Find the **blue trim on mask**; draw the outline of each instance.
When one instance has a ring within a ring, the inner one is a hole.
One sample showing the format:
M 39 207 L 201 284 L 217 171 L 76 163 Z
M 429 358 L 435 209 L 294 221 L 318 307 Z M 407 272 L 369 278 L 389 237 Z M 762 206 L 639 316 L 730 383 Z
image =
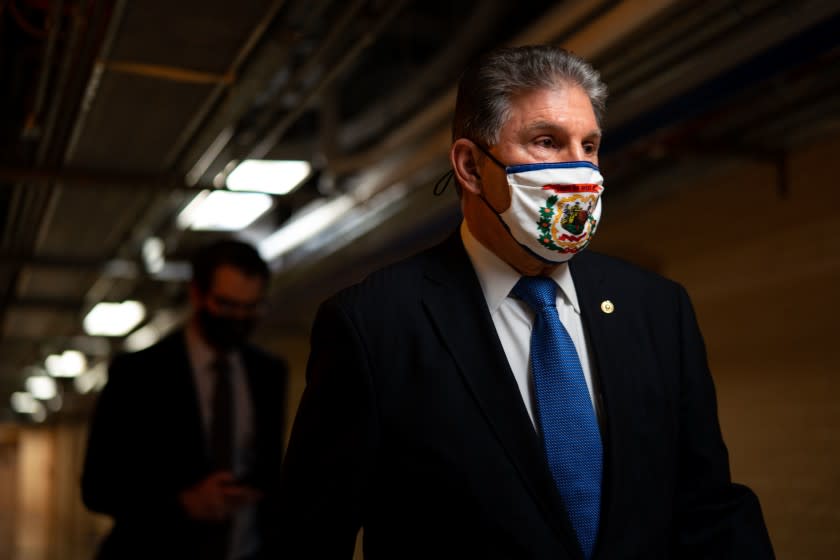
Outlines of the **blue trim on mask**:
M 525 164 L 510 166 L 505 168 L 506 174 L 548 169 L 561 169 L 581 167 L 586 167 L 596 171 L 600 171 L 598 167 L 590 162 L 584 161 L 571 161 L 569 162 L 537 163 Z

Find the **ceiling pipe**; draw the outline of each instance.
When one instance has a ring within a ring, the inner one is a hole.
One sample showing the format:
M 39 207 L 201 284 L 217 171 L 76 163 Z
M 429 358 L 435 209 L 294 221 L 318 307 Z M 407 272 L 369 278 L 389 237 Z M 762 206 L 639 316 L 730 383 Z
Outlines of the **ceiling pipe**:
M 87 12 L 92 9 L 95 0 L 89 0 L 83 11 L 81 2 L 73 11 L 72 22 L 65 51 L 60 66 L 52 99 L 45 121 L 43 134 L 37 150 L 36 165 L 42 165 L 46 160 L 52 147 L 52 140 L 59 114 L 65 99 L 64 95 L 72 76 L 72 71 L 77 61 L 77 52 L 82 36 L 83 30 L 88 29 Z
M 836 15 L 813 26 L 803 29 L 797 34 L 738 64 L 727 69 L 690 90 L 628 120 L 606 137 L 602 153 L 609 154 L 656 130 L 665 124 L 692 118 L 723 102 L 734 94 L 773 73 L 780 73 L 804 64 L 825 52 L 838 47 L 837 30 L 840 25 L 840 15 Z
M 86 123 L 90 110 L 98 92 L 102 74 L 104 69 L 101 60 L 107 59 L 113 47 L 117 32 L 122 22 L 127 4 L 127 0 L 116 0 L 112 11 L 111 18 L 98 57 L 87 83 L 81 104 L 79 113 L 76 119 L 65 151 L 64 158 L 65 163 L 72 161 L 80 137 Z
M 57 254 L 47 255 L 32 255 L 20 254 L 8 251 L 0 251 L 0 264 L 16 266 L 32 266 L 48 268 L 71 268 L 75 270 L 93 270 L 102 268 L 108 262 L 113 259 L 104 256 L 100 257 L 89 257 L 87 258 Z
M 24 137 L 37 135 L 38 122 L 46 96 L 46 92 L 55 51 L 55 46 L 61 30 L 63 0 L 57 0 L 51 3 L 48 19 L 48 33 L 34 100 L 32 108 L 27 119 L 22 133 Z
M 275 0 L 270 6 L 241 47 L 226 71 L 226 75 L 236 77 L 232 83 L 217 83 L 175 142 L 164 161 L 164 169 L 170 169 L 182 155 L 187 146 L 194 138 L 198 131 L 206 122 L 211 111 L 218 103 L 223 93 L 232 87 L 238 77 L 241 68 L 264 37 L 269 27 L 285 3 L 285 0 Z M 195 167 L 189 173 L 190 177 L 197 175 L 194 182 L 198 182 L 204 171 L 199 172 Z M 206 170 L 204 161 L 206 156 L 201 156 L 197 160 L 195 165 L 201 165 Z M 222 133 L 228 137 L 232 135 L 232 129 Z M 208 168 L 212 161 L 206 163 Z M 210 147 L 215 147 L 213 142 Z
M 374 24 L 373 28 L 366 32 L 340 60 L 321 77 L 317 84 L 306 93 L 303 98 L 298 101 L 295 108 L 270 130 L 248 152 L 244 159 L 261 159 L 270 151 L 288 129 L 310 106 L 313 101 L 337 78 L 358 59 L 361 54 L 373 43 L 386 26 L 399 12 L 405 4 L 405 0 L 399 0 L 391 3 L 383 16 Z
M 57 311 L 59 312 L 75 314 L 82 305 L 81 300 L 57 298 L 43 298 L 45 297 L 31 298 L 17 298 L 12 302 L 9 303 L 9 307 L 17 309 L 25 308 L 28 309 L 42 309 L 46 311 L 53 312 Z
M 307 78 L 313 75 L 318 71 L 319 67 L 324 65 L 324 60 L 340 39 L 345 38 L 347 30 L 357 17 L 362 7 L 366 4 L 366 0 L 356 0 L 347 6 L 335 23 L 331 25 L 328 34 L 318 45 L 316 51 L 306 57 L 306 61 L 300 67 L 295 70 L 282 89 L 273 95 L 275 100 L 274 107 L 267 108 L 258 119 L 253 128 L 257 130 L 263 130 L 269 127 L 272 121 L 276 120 L 280 112 L 285 110 L 284 99 L 295 92 L 295 87 L 306 83 Z
M 177 175 L 138 175 L 116 174 L 94 170 L 67 168 L 56 169 L 52 168 L 30 168 L 0 167 L 0 189 L 12 182 L 27 182 L 35 184 L 46 184 L 58 182 L 67 187 L 99 190 L 103 189 L 114 190 L 133 190 L 140 189 L 151 192 L 180 190 L 190 192 L 198 192 L 203 189 L 215 188 L 209 185 L 200 184 L 196 185 L 188 185 Z
M 458 29 L 458 33 L 436 53 L 434 59 L 418 72 L 395 94 L 383 101 L 377 101 L 373 106 L 341 128 L 336 136 L 337 149 L 344 153 L 350 152 L 371 139 L 382 135 L 387 126 L 406 115 L 409 111 L 434 95 L 435 90 L 447 85 L 439 83 L 441 76 L 449 76 L 457 73 L 464 64 L 466 59 L 474 53 L 487 32 L 505 12 L 503 8 L 507 6 L 507 1 L 497 1 L 491 2 L 483 2 L 480 9 L 473 11 L 471 17 Z
M 35 156 L 35 165 L 40 166 L 45 164 L 53 148 L 53 139 L 61 107 L 65 97 L 65 92 L 71 77 L 71 70 L 74 65 L 77 52 L 77 46 L 88 23 L 82 13 L 82 6 L 80 5 L 74 10 L 67 43 L 61 62 L 51 102 L 44 120 Z M 52 190 L 52 184 L 42 184 L 31 188 L 26 188 L 24 196 L 27 200 L 27 212 L 19 225 L 19 230 L 15 233 L 16 245 L 28 251 L 36 244 L 39 229 L 43 224 L 48 207 Z M 95 0 L 89 0 L 90 5 Z
M 266 128 L 273 119 L 277 118 L 277 114 L 280 109 L 276 108 L 288 94 L 293 92 L 296 85 L 303 84 L 306 77 L 319 65 L 323 64 L 322 59 L 328 51 L 343 35 L 365 3 L 365 0 L 356 0 L 346 7 L 335 24 L 331 26 L 328 35 L 321 43 L 317 51 L 307 57 L 304 65 L 295 71 L 281 91 L 274 94 L 274 107 L 268 107 L 263 113 L 256 124 L 256 128 L 261 130 Z M 198 182 L 207 172 L 225 151 L 235 135 L 236 129 L 235 125 L 229 125 L 219 133 L 215 139 L 193 165 L 185 176 L 188 183 Z M 229 159 L 234 159 L 235 155 L 231 155 Z
M 721 19 L 715 20 L 695 31 L 693 36 L 703 37 L 691 51 L 681 53 L 669 59 L 667 64 L 657 64 L 658 70 L 639 71 L 644 65 L 633 67 L 632 63 L 622 63 L 619 69 L 612 70 L 612 74 L 619 74 L 618 84 L 613 85 L 613 91 L 622 90 L 620 101 L 610 104 L 609 121 L 611 130 L 623 127 L 643 113 L 659 112 L 663 106 L 679 100 L 707 82 L 713 81 L 724 72 L 767 51 L 775 49 L 774 44 L 780 44 L 822 22 L 829 22 L 840 11 L 840 4 L 827 0 L 817 0 L 809 4 L 809 9 L 792 13 L 779 6 L 772 6 L 760 12 L 744 14 L 737 20 L 728 14 L 727 25 L 720 25 Z M 779 53 L 784 59 L 793 56 L 808 60 L 808 53 Z M 828 40 L 836 42 L 837 28 L 828 33 Z M 703 36 L 719 25 L 719 34 L 708 37 Z M 654 60 L 662 60 L 664 53 L 658 52 L 653 55 Z M 621 82 L 629 75 L 634 77 L 630 82 Z M 696 16 L 689 19 L 697 26 Z M 729 37 L 724 42 L 719 37 Z M 625 73 L 623 69 L 629 67 L 630 71 Z
M 39 228 L 43 225 L 50 202 L 52 188 L 51 184 L 41 185 L 28 185 L 24 183 L 14 185 L 15 191 L 13 202 L 20 213 L 12 227 L 7 227 L 4 232 L 4 246 L 10 246 L 14 252 L 31 253 L 37 242 Z M 87 23 L 81 14 L 80 7 L 77 7 L 72 20 L 67 43 L 53 95 L 53 102 L 48 111 L 35 155 L 36 165 L 42 165 L 47 159 L 51 148 L 60 105 L 70 78 L 70 69 L 73 64 L 77 44 Z M 8 306 L 14 301 L 19 288 L 20 267 L 13 267 L 5 276 L 7 280 L 0 287 L 0 324 L 4 321 Z
M 73 132 L 73 128 L 83 110 L 84 88 L 83 81 L 93 73 L 93 62 L 96 52 L 100 48 L 113 11 L 113 0 L 92 0 L 84 17 L 76 13 L 79 29 L 87 31 L 77 53 L 74 49 L 68 49 L 66 58 L 61 70 L 60 87 L 56 92 L 51 110 L 52 116 L 49 133 L 44 143 L 38 147 L 44 149 L 41 158 L 35 161 L 37 165 L 51 165 L 62 166 L 66 161 L 66 154 Z M 40 191 L 44 198 L 38 220 L 32 222 L 34 228 L 32 246 L 37 249 L 45 236 L 58 200 L 59 185 L 48 184 Z M 58 124 L 58 114 L 63 121 Z M 69 112 L 68 107 L 78 112 Z

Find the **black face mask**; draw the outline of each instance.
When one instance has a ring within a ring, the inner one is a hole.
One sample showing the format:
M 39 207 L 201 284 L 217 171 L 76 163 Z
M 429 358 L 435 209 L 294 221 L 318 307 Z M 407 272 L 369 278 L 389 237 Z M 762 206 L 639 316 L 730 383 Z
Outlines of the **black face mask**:
M 242 345 L 251 333 L 256 323 L 253 319 L 235 319 L 213 313 L 206 309 L 200 309 L 197 315 L 201 331 L 208 342 L 215 347 L 221 349 L 231 349 Z

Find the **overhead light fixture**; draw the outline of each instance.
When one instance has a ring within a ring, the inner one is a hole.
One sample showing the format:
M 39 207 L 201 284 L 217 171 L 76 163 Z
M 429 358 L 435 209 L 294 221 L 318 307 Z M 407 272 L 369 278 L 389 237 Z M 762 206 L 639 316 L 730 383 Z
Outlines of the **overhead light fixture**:
M 25 384 L 27 391 L 36 399 L 44 401 L 54 398 L 57 394 L 57 386 L 54 379 L 45 375 L 36 375 L 26 379 Z
M 16 392 L 11 395 L 11 406 L 18 414 L 29 414 L 37 422 L 42 422 L 46 417 L 46 409 L 43 403 L 38 400 L 31 394 L 27 392 Z
M 95 336 L 123 336 L 132 331 L 145 317 L 145 307 L 139 301 L 127 300 L 120 303 L 110 302 L 100 302 L 86 315 L 83 321 L 83 326 L 86 333 Z
M 77 391 L 82 394 L 86 394 L 91 391 L 103 389 L 108 379 L 108 367 L 106 362 L 103 361 L 95 365 L 73 380 L 74 386 Z
M 242 161 L 227 177 L 226 184 L 229 189 L 236 191 L 250 191 L 282 195 L 288 194 L 301 184 L 311 173 L 311 166 L 308 161 L 298 160 L 263 160 L 250 159 Z
M 243 229 L 251 224 L 272 206 L 272 198 L 268 194 L 249 192 L 214 191 L 206 190 L 200 192 L 180 213 L 177 218 L 177 224 L 179 228 L 184 229 L 218 231 L 235 231 Z
M 339 218 L 353 208 L 355 201 L 350 195 L 342 195 L 325 202 L 321 201 L 309 211 L 302 211 L 299 217 L 295 217 L 288 223 L 260 242 L 258 248 L 263 258 L 269 261 L 278 257 L 292 249 L 331 225 Z
M 142 249 L 142 256 L 147 271 L 151 274 L 157 274 L 163 269 L 165 262 L 165 245 L 162 239 L 158 237 L 150 237 L 143 242 Z
M 147 348 L 162 338 L 177 326 L 180 320 L 179 314 L 172 310 L 160 309 L 155 313 L 154 317 L 143 326 L 127 336 L 123 343 L 123 347 L 126 351 L 135 352 Z
M 60 354 L 53 354 L 47 357 L 45 361 L 45 366 L 48 373 L 53 377 L 64 377 L 69 378 L 76 377 L 86 370 L 87 366 L 87 360 L 84 354 L 77 350 L 67 350 Z
M 129 335 L 125 340 L 123 346 L 127 352 L 135 352 L 146 348 L 152 345 L 160 339 L 160 333 L 154 325 L 150 324 L 146 324 L 142 328 L 138 329 Z

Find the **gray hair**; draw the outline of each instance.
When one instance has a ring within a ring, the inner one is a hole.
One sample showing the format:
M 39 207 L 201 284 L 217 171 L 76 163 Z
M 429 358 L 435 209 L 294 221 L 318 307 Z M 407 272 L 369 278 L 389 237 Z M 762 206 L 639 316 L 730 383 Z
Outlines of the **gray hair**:
M 598 72 L 587 62 L 578 56 L 562 48 L 549 45 L 536 46 L 506 47 L 496 49 L 479 58 L 464 71 L 459 82 L 455 111 L 452 126 L 453 140 L 464 138 L 490 145 L 497 144 L 499 131 L 509 117 L 511 96 L 522 91 L 578 86 L 588 95 L 600 127 L 605 109 L 607 89 Z

